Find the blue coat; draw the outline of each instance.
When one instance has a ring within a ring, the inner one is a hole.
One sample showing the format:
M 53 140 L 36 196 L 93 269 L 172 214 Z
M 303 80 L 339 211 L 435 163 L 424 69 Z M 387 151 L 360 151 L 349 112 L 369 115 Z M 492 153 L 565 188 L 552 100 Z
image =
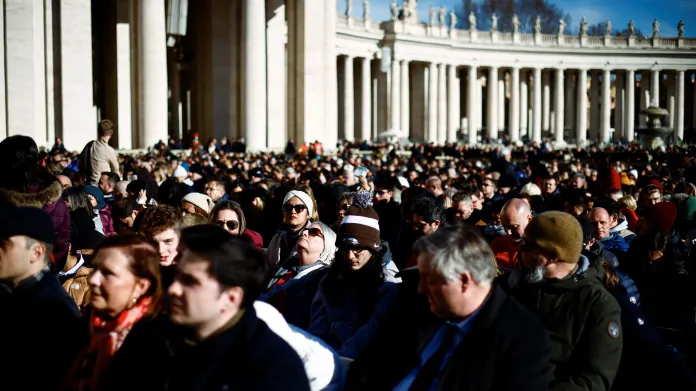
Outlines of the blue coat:
M 373 313 L 367 321 L 358 320 L 359 313 L 366 310 L 358 307 L 356 299 L 360 286 L 350 286 L 340 305 L 332 305 L 324 294 L 324 286 L 328 277 L 323 277 L 319 289 L 314 299 L 311 310 L 311 321 L 308 331 L 321 339 L 338 351 L 340 357 L 355 358 L 368 344 L 372 340 L 398 294 L 397 284 L 390 282 L 384 282 L 378 290 L 374 310 L 369 312 Z
M 611 233 L 609 237 L 602 239 L 600 239 L 605 249 L 613 253 L 619 257 L 619 259 L 629 250 L 629 246 L 625 239 L 616 233 Z

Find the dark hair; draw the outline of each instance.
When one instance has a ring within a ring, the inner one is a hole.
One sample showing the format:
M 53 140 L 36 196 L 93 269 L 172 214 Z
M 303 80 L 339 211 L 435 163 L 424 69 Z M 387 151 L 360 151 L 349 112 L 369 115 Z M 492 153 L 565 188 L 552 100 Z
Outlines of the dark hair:
M 149 241 L 137 235 L 118 235 L 105 238 L 94 250 L 95 258 L 97 253 L 101 250 L 109 248 L 117 248 L 125 255 L 128 260 L 130 270 L 136 277 L 146 279 L 150 281 L 150 287 L 145 293 L 143 297 L 152 297 L 152 303 L 148 315 L 154 316 L 158 314 L 162 308 L 163 302 L 163 290 L 161 281 L 160 262 L 160 258 L 159 253 L 155 245 Z
M 153 206 L 138 214 L 134 228 L 138 233 L 149 239 L 152 239 L 152 237 L 169 229 L 179 231 L 181 227 L 182 217 L 180 211 L 173 207 L 166 205 Z
M 343 251 L 339 249 L 333 261 L 325 278 L 321 281 L 322 289 L 328 302 L 333 305 L 341 305 L 347 294 L 355 294 L 358 308 L 358 317 L 357 322 L 361 324 L 367 321 L 374 311 L 374 307 L 377 301 L 378 291 L 380 287 L 384 282 L 384 274 L 382 265 L 383 259 L 381 252 L 373 253 L 371 258 L 361 269 L 354 271 L 345 259 Z M 350 285 L 360 287 L 354 291 L 349 290 Z
M 91 216 L 93 212 L 93 208 L 91 203 L 84 188 L 78 188 L 72 187 L 65 190 L 62 194 L 62 198 L 68 205 L 70 212 L 74 212 L 80 209 L 85 209 L 88 213 L 89 216 Z
M 115 186 L 118 181 L 120 181 L 120 177 L 117 173 L 111 172 L 102 172 L 101 175 L 103 175 L 107 176 L 108 181 L 110 184 Z
M 431 224 L 436 221 L 441 221 L 444 208 L 443 203 L 436 199 L 425 197 L 421 197 L 414 200 L 411 210 L 413 214 L 416 214 L 420 216 L 424 219 L 426 223 Z
M 222 286 L 227 288 L 234 287 L 241 287 L 244 292 L 242 307 L 245 308 L 253 303 L 262 292 L 265 287 L 265 277 L 269 269 L 262 253 L 256 247 L 245 241 L 231 235 L 222 228 L 211 224 L 188 227 L 182 230 L 180 240 L 183 246 L 190 251 L 199 255 L 209 264 L 208 273 Z
M 119 219 L 126 218 L 132 216 L 133 212 L 139 210 L 139 206 L 134 201 L 126 199 L 122 199 L 114 204 L 112 211 L 112 215 Z
M 112 121 L 108 119 L 101 120 L 98 126 L 98 133 L 99 137 L 105 137 L 113 135 L 114 129 L 114 125 Z
M 211 211 L 209 215 L 209 222 L 214 223 L 217 218 L 217 214 L 221 211 L 226 210 L 230 210 L 236 213 L 239 221 L 239 232 L 240 234 L 244 232 L 246 228 L 246 220 L 242 208 L 240 204 L 234 201 L 229 200 L 225 200 L 217 203 Z

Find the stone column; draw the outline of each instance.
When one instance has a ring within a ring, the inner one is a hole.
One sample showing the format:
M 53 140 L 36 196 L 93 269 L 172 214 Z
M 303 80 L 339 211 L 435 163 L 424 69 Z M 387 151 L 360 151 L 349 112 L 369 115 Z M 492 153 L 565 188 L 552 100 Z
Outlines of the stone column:
M 402 60 L 401 65 L 401 70 L 400 74 L 401 78 L 401 105 L 400 109 L 401 117 L 400 130 L 408 137 L 410 134 L 410 112 L 409 107 L 410 101 L 409 80 L 410 82 L 409 64 L 409 60 Z
M 520 136 L 527 136 L 528 134 L 529 115 L 528 102 L 529 95 L 528 90 L 528 73 L 526 70 L 522 70 L 520 80 Z
M 355 128 L 354 93 L 354 80 L 353 57 L 348 55 L 343 57 L 344 65 L 343 69 L 344 71 L 343 77 L 344 81 L 343 85 L 344 89 L 344 100 L 343 98 L 344 110 L 343 116 L 344 122 L 344 139 L 348 141 L 354 141 Z
M 401 84 L 399 60 L 395 59 L 392 59 L 391 74 L 391 85 L 390 108 L 390 130 L 401 130 L 401 126 L 400 121 L 401 117 L 400 110 L 401 103 L 400 84 Z
M 477 134 L 475 112 L 479 106 L 476 102 L 476 87 L 478 86 L 477 67 L 474 65 L 470 65 L 468 70 L 467 85 L 467 107 L 468 129 L 468 142 L 469 146 L 473 146 L 477 144 Z
M 483 88 L 485 77 L 482 73 L 477 72 L 478 80 L 478 84 L 476 88 L 476 109 L 475 114 L 477 129 L 483 129 L 483 116 L 484 114 L 482 108 L 483 93 Z
M 442 63 L 438 65 L 438 144 L 445 144 L 447 137 L 447 101 L 446 64 Z
M 667 77 L 667 97 L 666 108 L 669 112 L 668 117 L 668 127 L 674 129 L 675 129 L 675 82 L 675 75 L 670 72 L 666 73 Z
M 116 86 L 117 118 L 118 145 L 113 146 L 122 149 L 132 149 L 134 146 L 132 128 L 133 123 L 132 110 L 133 101 L 132 90 L 132 60 L 131 45 L 132 19 L 130 19 L 130 2 L 126 0 L 117 2 L 117 10 L 118 20 L 116 26 Z
M 625 126 L 624 124 L 626 139 L 630 142 L 634 140 L 634 132 L 635 110 L 635 70 L 626 70 L 626 89 L 625 120 Z
M 243 66 L 245 78 L 243 78 L 244 136 L 248 152 L 264 150 L 267 146 L 267 139 L 266 74 L 266 36 L 265 32 L 266 24 L 265 1 L 251 0 L 246 0 L 243 6 L 243 45 L 244 49 Z M 141 1 L 140 4 L 148 4 L 159 3 L 158 1 Z M 296 140 L 300 144 L 304 140 Z M 161 11 L 163 18 L 165 12 Z
M 557 144 L 564 144 L 564 69 L 556 69 L 555 86 L 556 93 L 555 94 L 556 101 L 555 102 L 555 140 Z
M 578 69 L 577 88 L 577 110 L 576 117 L 577 121 L 576 128 L 576 141 L 579 145 L 585 143 L 587 139 L 587 69 Z
M 602 115 L 601 138 L 600 143 L 608 143 L 611 139 L 611 125 L 610 121 L 611 115 L 611 97 L 610 93 L 611 75 L 611 71 L 608 69 L 604 69 L 602 75 L 602 103 L 601 107 Z
M 371 69 L 370 58 L 364 57 L 360 59 L 361 63 L 361 131 L 360 140 L 371 140 L 371 111 L 372 107 L 371 98 Z
M 659 70 L 653 70 L 651 73 L 651 83 L 650 100 L 647 102 L 649 107 L 654 103 L 658 106 L 660 106 L 660 74 Z
M 551 100 L 551 92 L 550 79 L 549 72 L 543 72 L 542 76 L 543 90 L 543 100 L 542 104 L 543 108 L 542 121 L 542 131 L 549 131 L 551 126 L 550 121 L 550 114 L 551 110 L 550 106 Z
M 438 127 L 438 93 L 437 89 L 438 85 L 438 75 L 437 68 L 435 63 L 430 63 L 428 70 L 428 78 L 429 82 L 428 93 L 428 140 L 432 142 L 438 142 L 438 133 L 437 135 Z
M 520 116 L 520 97 L 519 68 L 515 66 L 511 71 L 511 98 L 510 103 L 511 107 L 510 130 L 510 138 L 513 143 L 518 142 L 520 138 L 520 128 L 519 124 Z
M 565 85 L 564 89 L 565 95 L 565 102 L 564 107 L 565 111 L 564 118 L 564 127 L 568 127 L 571 131 L 576 127 L 575 118 L 575 114 L 577 106 L 575 102 L 575 95 L 574 71 L 567 71 L 565 77 Z M 572 133 L 568 136 L 572 137 Z
M 448 65 L 448 110 L 447 108 L 448 116 L 447 139 L 448 142 L 457 142 L 457 129 L 459 125 L 459 93 L 460 95 L 459 87 L 459 83 L 457 79 L 457 69 L 456 65 Z
M 266 8 L 273 13 L 267 22 L 266 45 L 266 51 L 268 68 L 267 73 L 267 109 L 268 113 L 267 120 L 267 149 L 283 149 L 287 142 L 288 127 L 287 122 L 287 115 L 276 115 L 275 113 L 283 114 L 287 113 L 287 89 L 286 28 L 286 11 L 282 1 L 274 8 L 273 3 L 278 4 L 277 0 L 266 0 Z M 355 111 L 359 108 L 354 106 L 354 118 L 358 117 Z M 213 59 L 216 53 L 220 48 L 215 48 L 213 52 Z M 225 24 L 229 24 L 229 20 L 225 20 Z M 237 55 L 235 52 L 232 56 Z
M 497 99 L 498 97 L 497 104 L 498 121 L 497 123 L 499 132 L 501 129 L 503 132 L 506 127 L 505 114 L 505 70 L 499 70 L 498 86 Z M 495 140 L 499 138 L 497 131 Z
M 639 101 L 639 111 L 646 108 L 650 105 L 650 90 L 649 88 L 650 82 L 646 71 L 641 73 L 640 85 L 639 94 L 640 92 Z M 643 129 L 646 125 L 647 121 L 647 117 L 639 114 L 639 126 Z
M 533 126 L 532 139 L 534 142 L 541 143 L 542 119 L 542 68 L 535 68 L 533 78 L 534 87 L 533 96 Z
M 487 88 L 487 107 L 488 105 L 487 120 L 488 135 L 492 140 L 497 139 L 498 135 L 498 74 L 499 70 L 498 67 L 491 66 L 488 73 Z
M 625 90 L 625 74 L 620 71 L 615 73 L 615 106 L 614 113 L 615 135 L 614 133 L 615 138 L 621 137 L 625 139 L 626 135 L 624 128 L 624 118 Z
M 591 71 L 590 100 L 590 139 L 593 141 L 599 141 L 600 137 L 599 133 L 600 125 L 600 87 L 599 74 L 597 70 Z
M 676 140 L 684 140 L 684 125 L 685 103 L 685 99 L 684 95 L 685 89 L 685 78 L 683 70 L 678 70 L 676 74 L 676 102 L 675 131 L 675 136 Z

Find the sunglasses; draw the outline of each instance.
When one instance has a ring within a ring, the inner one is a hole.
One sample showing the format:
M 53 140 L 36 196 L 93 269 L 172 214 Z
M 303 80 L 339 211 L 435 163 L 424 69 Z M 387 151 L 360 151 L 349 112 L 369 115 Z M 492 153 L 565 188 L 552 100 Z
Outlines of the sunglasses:
M 217 222 L 216 220 L 216 225 L 225 228 L 225 227 L 231 231 L 238 229 L 240 225 L 238 221 L 234 221 L 232 220 L 228 221 L 218 220 Z
M 315 237 L 319 237 L 323 239 L 324 237 L 323 233 L 322 233 L 321 229 L 314 227 L 306 229 L 308 236 Z
M 284 212 L 289 213 L 290 213 L 294 210 L 295 213 L 299 214 L 308 208 L 305 205 L 301 204 L 293 205 L 289 204 L 285 204 L 282 208 Z
M 381 196 L 389 192 L 387 191 L 389 190 L 383 189 L 382 190 L 376 191 L 376 195 L 377 194 Z
M 348 204 L 343 204 L 339 206 L 339 210 L 342 211 L 347 212 L 349 208 L 352 205 Z

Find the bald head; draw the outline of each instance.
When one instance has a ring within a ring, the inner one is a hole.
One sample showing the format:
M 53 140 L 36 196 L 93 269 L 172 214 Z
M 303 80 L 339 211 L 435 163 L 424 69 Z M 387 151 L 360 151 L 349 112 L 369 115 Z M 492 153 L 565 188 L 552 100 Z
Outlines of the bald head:
M 611 235 L 610 231 L 612 222 L 611 217 L 606 209 L 599 207 L 592 209 L 589 214 L 588 218 L 590 222 L 593 226 L 594 231 L 593 234 L 596 239 L 603 239 L 607 238 Z
M 522 235 L 528 224 L 532 219 L 531 210 L 527 202 L 521 199 L 513 198 L 508 201 L 502 208 L 500 216 L 501 222 L 507 234 L 510 236 L 514 243 L 518 243 L 522 239 Z

